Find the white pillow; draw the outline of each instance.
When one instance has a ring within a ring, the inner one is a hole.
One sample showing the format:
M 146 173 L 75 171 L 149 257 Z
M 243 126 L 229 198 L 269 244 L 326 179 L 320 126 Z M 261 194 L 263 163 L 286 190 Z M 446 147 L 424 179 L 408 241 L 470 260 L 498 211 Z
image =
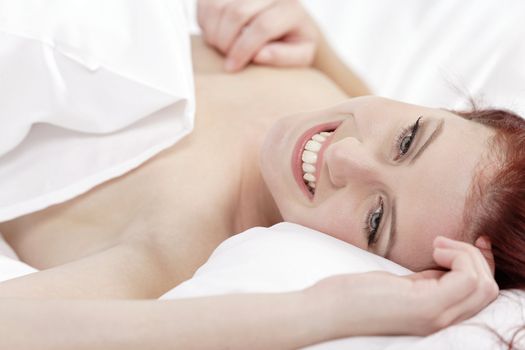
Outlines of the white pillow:
M 277 292 L 301 289 L 311 285 L 323 278 L 335 274 L 364 272 L 374 270 L 383 270 L 398 274 L 406 274 L 410 271 L 390 261 L 327 235 L 302 226 L 290 223 L 280 223 L 270 228 L 256 227 L 231 237 L 219 245 L 205 264 L 198 269 L 192 278 L 173 289 L 160 298 L 178 298 L 190 296 L 221 294 L 236 292 Z
M 193 277 L 163 295 L 160 299 L 173 299 L 232 293 L 267 292 L 282 292 L 303 289 L 328 276 L 345 273 L 358 273 L 370 271 L 386 271 L 400 275 L 409 274 L 409 270 L 395 263 L 322 233 L 302 226 L 290 223 L 281 223 L 268 228 L 256 227 L 234 236 L 219 245 L 204 265 L 197 270 Z M 446 349 L 485 348 L 496 340 L 492 334 L 481 327 L 464 325 L 477 322 L 486 324 L 507 336 L 513 326 L 524 324 L 524 309 L 520 305 L 525 298 L 522 292 L 518 292 L 513 296 L 507 291 L 492 304 L 471 320 L 456 326 L 450 327 L 429 337 L 356 337 L 327 342 L 309 348 L 319 350 L 342 349 L 434 349 L 439 350 Z

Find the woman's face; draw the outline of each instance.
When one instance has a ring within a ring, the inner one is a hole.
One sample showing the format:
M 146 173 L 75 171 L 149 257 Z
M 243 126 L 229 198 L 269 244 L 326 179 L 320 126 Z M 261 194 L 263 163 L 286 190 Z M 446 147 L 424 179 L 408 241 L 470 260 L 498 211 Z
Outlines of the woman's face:
M 459 239 L 461 233 L 464 205 L 480 161 L 489 149 L 488 141 L 494 132 L 484 126 L 464 119 L 446 111 L 407 104 L 376 97 L 362 97 L 352 99 L 333 108 L 282 118 L 268 133 L 261 152 L 261 165 L 263 176 L 285 220 L 313 228 L 392 260 L 413 270 L 421 270 L 435 266 L 432 257 L 432 241 L 437 234 Z

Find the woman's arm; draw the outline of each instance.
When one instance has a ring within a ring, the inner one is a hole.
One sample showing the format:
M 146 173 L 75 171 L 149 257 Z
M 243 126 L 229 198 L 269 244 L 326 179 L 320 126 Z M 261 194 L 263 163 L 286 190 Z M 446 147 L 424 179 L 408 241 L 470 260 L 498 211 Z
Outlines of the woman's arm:
M 188 349 L 217 347 L 235 349 L 298 348 L 332 339 L 357 335 L 414 334 L 425 335 L 470 317 L 496 298 L 498 290 L 487 262 L 478 249 L 466 243 L 438 237 L 434 243 L 434 260 L 450 272 L 424 273 L 401 277 L 381 272 L 334 276 L 321 281 L 303 291 L 269 294 L 239 294 L 164 301 L 140 300 L 105 301 L 0 299 L 0 345 L 7 349 L 90 349 L 97 348 L 112 349 L 179 348 Z
M 287 349 L 298 348 L 334 338 L 330 312 L 330 300 L 311 300 L 312 295 L 302 292 L 273 294 L 244 294 L 161 301 L 150 300 L 134 301 L 118 301 L 40 300 L 0 299 L 0 348 L 5 349 L 78 350 L 100 348 L 111 350 L 115 349 L 212 349 L 217 348 L 240 349 Z
M 94 254 L 66 264 L 13 279 L 0 283 L 0 298 L 36 298 L 43 299 L 47 298 L 88 299 L 145 299 L 156 298 L 175 286 L 183 280 L 182 276 L 176 276 L 164 267 L 168 265 L 161 259 L 158 251 L 147 244 L 139 244 L 123 243 Z

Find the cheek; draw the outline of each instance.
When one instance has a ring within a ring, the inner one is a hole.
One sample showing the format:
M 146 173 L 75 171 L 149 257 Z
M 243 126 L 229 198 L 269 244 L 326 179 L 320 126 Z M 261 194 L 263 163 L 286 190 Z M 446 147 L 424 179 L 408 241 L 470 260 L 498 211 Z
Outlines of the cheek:
M 313 208 L 297 208 L 287 213 L 289 215 L 283 215 L 283 218 L 287 221 L 293 222 L 316 230 L 359 247 L 365 249 L 365 243 L 364 234 L 361 229 L 363 225 L 356 214 L 353 215 L 350 206 L 337 205 L 336 203 L 329 203 Z
M 395 251 L 392 252 L 391 259 L 395 262 L 414 271 L 419 271 L 431 268 L 436 268 L 437 266 L 433 259 L 433 242 L 436 236 L 440 235 L 455 239 L 459 238 L 457 222 L 458 218 L 456 214 L 447 210 L 445 206 L 433 208 L 429 212 L 433 215 L 426 215 L 427 211 L 416 213 L 413 220 L 399 226 L 398 238 Z

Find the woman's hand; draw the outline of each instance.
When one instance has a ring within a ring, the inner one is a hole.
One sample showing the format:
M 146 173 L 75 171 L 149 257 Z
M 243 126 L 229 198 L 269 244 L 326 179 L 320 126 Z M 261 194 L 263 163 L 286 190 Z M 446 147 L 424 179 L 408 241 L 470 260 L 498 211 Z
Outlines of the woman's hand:
M 241 70 L 251 61 L 260 64 L 279 66 L 307 66 L 312 64 L 315 55 L 319 33 L 317 26 L 302 7 L 298 0 L 199 0 L 197 11 L 198 22 L 202 29 L 203 35 L 208 44 L 216 48 L 226 56 L 225 69 L 231 72 Z
M 470 244 L 438 236 L 434 242 L 434 260 L 441 266 L 450 270 L 446 272 L 434 270 L 421 272 L 406 276 L 398 276 L 383 272 L 375 272 L 352 275 L 341 275 L 328 278 L 319 282 L 305 292 L 317 294 L 317 300 L 331 300 L 333 308 L 332 318 L 334 326 L 339 328 L 337 336 L 401 334 L 426 335 L 473 316 L 497 297 L 498 287 L 493 276 L 490 243 L 484 238 L 479 238 L 476 243 L 477 248 Z

